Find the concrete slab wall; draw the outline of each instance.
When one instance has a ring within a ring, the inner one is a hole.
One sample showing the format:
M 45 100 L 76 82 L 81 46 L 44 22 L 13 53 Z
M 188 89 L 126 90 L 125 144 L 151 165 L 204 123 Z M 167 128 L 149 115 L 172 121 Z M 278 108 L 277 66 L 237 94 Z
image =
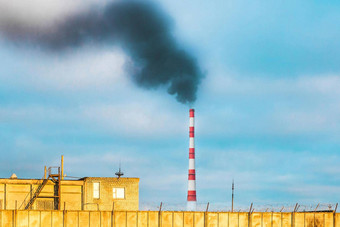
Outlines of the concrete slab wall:
M 267 212 L 259 213 L 256 212 L 251 214 L 247 213 L 211 212 L 190 212 L 168 211 L 163 212 L 151 211 L 118 211 L 114 212 L 108 211 L 37 211 L 9 210 L 0 210 L 0 227 L 340 227 L 340 214 L 328 213 L 271 213 Z

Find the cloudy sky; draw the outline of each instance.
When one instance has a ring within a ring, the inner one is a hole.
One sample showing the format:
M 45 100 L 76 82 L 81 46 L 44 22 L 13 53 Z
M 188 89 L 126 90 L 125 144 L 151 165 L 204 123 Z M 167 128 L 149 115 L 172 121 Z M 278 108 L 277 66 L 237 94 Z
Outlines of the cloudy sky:
M 241 207 L 250 204 L 311 204 L 340 202 L 340 28 L 340 3 L 336 1 L 248 1 L 244 0 L 186 1 L 160 0 L 154 2 L 171 20 L 171 34 L 181 48 L 195 58 L 204 75 L 197 92 L 197 101 L 192 104 L 182 104 L 166 92 L 167 83 L 149 90 L 136 86 L 125 67 L 132 57 L 119 46 L 93 42 L 63 51 L 54 52 L 21 40 L 22 32 L 11 36 L 10 26 L 17 26 L 24 32 L 33 30 L 37 33 L 48 30 L 56 23 L 76 14 L 80 14 L 92 7 L 106 7 L 111 1 L 72 1 L 60 0 L 44 1 L 40 0 L 20 1 L 0 0 L 0 177 L 7 178 L 14 172 L 21 178 L 39 178 L 43 176 L 43 166 L 58 165 L 61 154 L 65 156 L 65 173 L 70 176 L 114 176 L 120 161 L 126 177 L 140 177 L 140 207 L 154 206 L 161 202 L 171 205 L 185 204 L 187 185 L 188 153 L 188 109 L 193 106 L 196 111 L 196 162 L 198 203 L 203 204 L 209 202 L 220 207 L 230 207 L 232 178 L 236 184 L 235 205 Z

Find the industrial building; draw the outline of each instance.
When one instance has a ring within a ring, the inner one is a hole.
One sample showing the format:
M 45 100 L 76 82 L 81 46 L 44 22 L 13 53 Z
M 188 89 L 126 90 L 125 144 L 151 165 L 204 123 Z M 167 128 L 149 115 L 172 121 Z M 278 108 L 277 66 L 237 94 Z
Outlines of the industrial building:
M 63 168 L 63 156 L 60 167 L 53 167 L 45 168 L 45 173 L 43 179 L 18 179 L 15 174 L 8 178 L 0 178 L 0 210 L 69 210 L 108 211 L 117 210 L 134 211 L 139 209 L 139 178 L 133 178 L 121 177 L 120 170 L 117 177 L 86 177 L 73 180 L 65 179 Z

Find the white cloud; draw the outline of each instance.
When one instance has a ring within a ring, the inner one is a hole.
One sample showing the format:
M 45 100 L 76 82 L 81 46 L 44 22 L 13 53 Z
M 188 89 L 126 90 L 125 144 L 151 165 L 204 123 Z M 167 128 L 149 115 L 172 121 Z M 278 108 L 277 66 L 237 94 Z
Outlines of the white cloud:
M 300 198 L 302 203 L 313 202 L 335 202 L 338 198 L 337 190 L 340 188 L 336 183 L 338 180 L 337 172 L 333 167 L 337 166 L 339 159 L 335 153 L 331 154 L 324 152 L 314 152 L 309 150 L 303 151 L 297 151 L 293 148 L 279 149 L 269 149 L 264 146 L 259 148 L 254 147 L 246 148 L 250 145 L 244 144 L 237 149 L 233 149 L 228 147 L 215 149 L 209 146 L 200 146 L 198 150 L 197 159 L 197 188 L 202 191 L 201 200 L 208 201 L 219 196 L 225 201 L 224 193 L 229 193 L 232 179 L 235 179 L 236 191 L 238 203 L 244 204 L 256 200 L 256 203 L 262 203 L 266 202 L 273 203 L 293 203 L 296 198 Z M 214 196 L 210 192 L 215 192 Z
M 212 75 L 205 80 L 206 84 L 203 84 L 203 88 L 213 94 L 224 95 L 258 96 L 261 95 L 296 95 L 339 95 L 340 93 L 338 87 L 340 87 L 340 75 L 333 74 L 319 75 L 301 75 L 297 77 L 290 77 L 282 78 L 284 77 L 275 78 L 275 77 L 247 76 L 242 76 L 230 74 L 222 74 L 224 75 L 219 74 Z
M 226 75 L 212 76 L 206 78 L 206 82 L 202 87 L 202 93 L 204 93 L 198 101 L 199 106 L 203 106 L 204 113 L 201 112 L 201 123 L 200 127 L 203 133 L 209 134 L 228 135 L 311 135 L 330 133 L 337 134 L 340 128 L 340 93 L 338 88 L 340 87 L 340 75 L 320 75 L 283 78 L 239 76 Z M 209 113 L 210 111 L 214 111 L 214 118 Z
M 110 104 L 90 106 L 84 107 L 81 111 L 81 115 L 89 121 L 91 121 L 106 131 L 114 131 L 129 137 L 141 136 L 144 137 L 152 137 L 156 138 L 160 136 L 164 138 L 169 135 L 172 136 L 182 134 L 182 130 L 185 129 L 186 122 L 181 122 L 182 118 L 178 117 L 178 113 L 172 111 L 166 107 L 162 108 L 159 103 L 152 102 L 151 100 L 147 100 L 153 103 L 152 104 L 145 101 L 142 103 L 135 102 L 115 105 L 116 104 Z
M 124 72 L 124 64 L 127 58 L 117 50 L 100 50 L 87 49 L 62 57 L 57 57 L 46 60 L 41 64 L 29 65 L 30 75 L 21 75 L 13 79 L 8 76 L 7 80 L 12 83 L 11 87 L 22 87 L 55 96 L 66 94 L 71 103 L 83 97 L 93 97 L 102 101 L 94 103 L 82 100 L 80 105 L 62 107 L 41 107 L 34 105 L 18 108 L 14 110 L 8 107 L 2 108 L 1 115 L 11 110 L 13 115 L 7 114 L 8 118 L 13 118 L 21 113 L 27 118 L 38 116 L 44 116 L 35 120 L 48 119 L 50 115 L 61 121 L 74 118 L 76 123 L 83 122 L 89 126 L 106 133 L 119 133 L 126 136 L 170 136 L 187 132 L 187 115 L 183 114 L 187 107 L 177 104 L 172 97 L 162 91 L 156 90 L 147 91 L 132 84 L 128 77 Z M 224 137 L 246 135 L 274 135 L 278 136 L 295 135 L 325 135 L 330 134 L 334 140 L 339 137 L 340 125 L 340 108 L 338 104 L 340 100 L 339 91 L 335 88 L 340 87 L 340 76 L 330 75 L 319 75 L 319 76 L 282 79 L 266 78 L 258 79 L 231 77 L 209 77 L 203 87 L 197 105 L 196 131 L 198 136 Z M 1 75 L 2 79 L 6 82 L 6 75 Z
M 116 49 L 103 49 L 85 48 L 77 50 L 74 50 L 72 54 L 58 55 L 50 58 L 42 64 L 35 64 L 30 67 L 31 75 L 26 80 L 31 79 L 33 86 L 40 90 L 82 90 L 97 90 L 101 91 L 103 89 L 115 89 L 126 86 L 129 82 L 124 71 L 124 65 L 127 59 L 125 55 L 120 51 Z
M 89 47 L 77 49 L 61 54 L 50 54 L 32 51 L 20 51 L 15 48 L 5 48 L 5 51 L 10 52 L 13 58 L 7 59 L 9 64 L 17 66 L 9 72 L 4 70 L 0 75 L 0 80 L 3 83 L 12 84 L 23 89 L 54 93 L 63 92 L 73 92 L 90 91 L 100 93 L 104 91 L 118 91 L 122 88 L 129 88 L 133 86 L 125 72 L 125 65 L 129 58 L 119 49 L 111 47 L 95 47 L 89 46 Z
M 140 169 L 144 166 L 148 165 L 150 161 L 140 153 L 127 147 L 114 146 L 109 148 L 103 149 L 100 153 L 96 152 L 92 153 L 85 153 L 81 155 L 77 154 L 77 155 L 72 154 L 71 152 L 66 154 L 64 158 L 65 162 L 65 173 L 69 176 L 76 176 L 81 177 L 90 176 L 94 177 L 105 176 L 109 177 L 115 176 L 115 172 L 117 172 L 120 164 L 125 177 L 139 177 L 139 175 L 134 175 L 136 168 Z M 84 170 L 84 166 L 87 166 L 86 170 Z
M 49 27 L 55 23 L 62 20 L 66 17 L 79 12 L 86 10 L 90 7 L 94 5 L 100 6 L 105 4 L 108 0 L 75 0 L 71 1 L 63 0 L 50 0 L 46 1 L 42 0 L 29 0 L 25 1 L 17 0 L 13 0 L 9 1 L 5 0 L 0 0 L 0 28 L 10 25 L 22 26 L 28 28 L 32 28 L 39 29 Z
M 0 122 L 27 128 L 31 128 L 35 130 L 44 130 L 45 125 L 50 125 L 51 132 L 61 133 L 57 130 L 60 126 L 66 131 L 75 127 L 85 128 L 110 135 L 115 135 L 127 138 L 143 138 L 147 137 L 151 139 L 156 139 L 172 137 L 180 135 L 184 136 L 187 131 L 188 122 L 186 116 L 180 116 L 179 112 L 171 110 L 171 107 L 163 107 L 161 102 L 153 102 L 148 99 L 142 99 L 142 104 L 137 101 L 133 102 L 129 99 L 123 99 L 124 101 L 115 104 L 105 103 L 90 104 L 71 106 L 68 105 L 57 107 L 34 105 L 25 106 L 21 107 L 17 106 L 8 106 L 0 107 Z

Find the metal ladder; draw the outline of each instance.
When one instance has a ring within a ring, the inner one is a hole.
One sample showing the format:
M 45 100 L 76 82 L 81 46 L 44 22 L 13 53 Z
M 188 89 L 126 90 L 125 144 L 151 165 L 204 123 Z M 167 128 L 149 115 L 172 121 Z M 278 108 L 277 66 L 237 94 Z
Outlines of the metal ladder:
M 29 201 L 25 206 L 24 209 L 27 210 L 31 209 L 33 205 L 37 198 L 49 198 L 54 199 L 54 203 L 55 205 L 54 209 L 56 210 L 60 210 L 60 199 L 61 195 L 60 191 L 61 177 L 60 167 L 49 167 L 48 170 L 48 177 L 43 179 L 43 181 L 38 187 L 35 191 L 32 197 Z M 55 188 L 54 196 L 39 196 L 39 195 L 49 180 L 50 180 L 54 183 L 56 187 Z M 27 197 L 32 193 L 33 189 L 31 189 L 31 190 L 27 195 L 25 199 L 20 207 L 22 207 L 25 203 Z M 57 169 L 57 173 L 52 173 L 52 169 Z
M 31 207 L 35 201 L 38 197 L 40 193 L 46 184 L 47 184 L 48 180 L 49 179 L 44 179 L 43 181 L 38 187 L 33 196 L 27 204 L 24 209 L 27 210 L 27 209 L 31 209 Z

